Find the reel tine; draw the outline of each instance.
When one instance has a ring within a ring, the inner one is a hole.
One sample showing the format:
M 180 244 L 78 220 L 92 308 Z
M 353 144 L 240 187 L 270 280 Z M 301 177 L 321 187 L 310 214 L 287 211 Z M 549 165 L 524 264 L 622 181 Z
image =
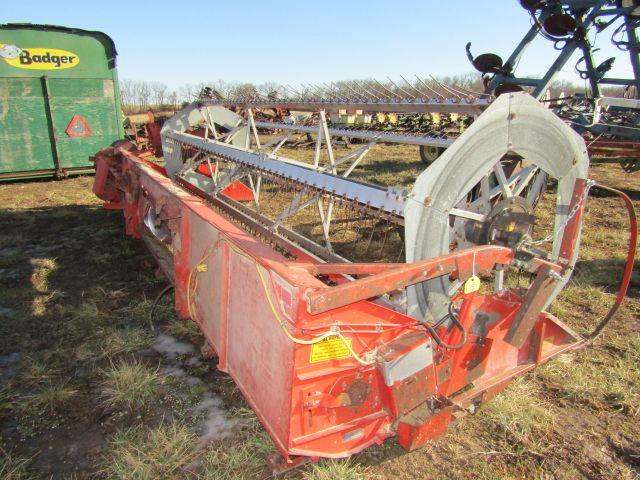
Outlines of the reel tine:
M 384 251 L 387 239 L 389 234 L 390 228 L 386 228 L 380 250 L 378 255 L 381 257 L 383 256 Z
M 365 250 L 363 254 L 363 256 L 367 254 L 371 245 L 375 230 L 378 224 L 378 222 L 375 218 L 371 217 L 371 230 L 367 243 Z
M 357 241 L 359 237 L 360 231 L 362 226 L 361 223 L 363 220 L 364 219 L 360 219 L 360 221 L 357 221 L 356 224 L 356 230 L 355 237 L 354 241 Z
M 342 239 L 345 239 L 347 235 L 348 230 L 350 229 L 352 217 L 352 210 L 348 204 L 345 208 L 346 223 L 344 226 L 342 234 Z

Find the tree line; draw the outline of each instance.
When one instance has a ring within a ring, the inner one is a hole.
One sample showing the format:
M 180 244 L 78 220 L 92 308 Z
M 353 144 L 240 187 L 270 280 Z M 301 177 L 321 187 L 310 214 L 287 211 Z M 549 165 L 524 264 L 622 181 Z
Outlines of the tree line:
M 220 79 L 208 82 L 188 83 L 173 89 L 161 82 L 124 79 L 120 81 L 121 101 L 125 114 L 165 110 L 176 110 L 189 103 L 194 101 L 206 90 L 207 94 L 227 98 L 232 97 L 255 98 L 274 96 L 289 96 L 297 94 L 317 96 L 320 91 L 326 91 L 330 88 L 336 95 L 354 98 L 354 84 L 360 85 L 359 92 L 370 92 L 371 96 L 385 88 L 402 96 L 410 89 L 408 83 L 423 91 L 430 86 L 442 92 L 442 84 L 470 92 L 484 92 L 483 80 L 478 73 L 472 72 L 465 74 L 418 80 L 380 82 L 368 79 L 352 81 L 337 81 L 323 87 L 305 84 L 292 86 L 269 82 L 256 84 L 248 82 L 231 82 Z M 585 86 L 564 80 L 556 80 L 550 87 L 552 97 L 585 92 Z M 622 88 L 605 88 L 603 94 L 610 96 L 622 96 Z
M 229 82 L 222 80 L 217 80 L 209 82 L 188 83 L 174 89 L 169 88 L 165 83 L 154 81 L 144 81 L 124 79 L 120 81 L 120 93 L 123 110 L 127 114 L 144 112 L 148 110 L 176 110 L 187 104 L 196 100 L 206 88 L 213 89 L 225 97 L 243 96 L 257 93 L 261 95 L 267 95 L 282 87 L 274 82 L 266 82 L 258 85 L 244 82 Z

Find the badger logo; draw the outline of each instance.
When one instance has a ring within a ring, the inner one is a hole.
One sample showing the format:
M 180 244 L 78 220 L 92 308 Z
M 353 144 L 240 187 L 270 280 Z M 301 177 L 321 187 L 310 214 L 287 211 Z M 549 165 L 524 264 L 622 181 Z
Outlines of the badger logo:
M 5 62 L 14 67 L 19 68 L 41 70 L 54 70 L 72 68 L 78 65 L 80 61 L 79 56 L 75 53 L 63 50 L 47 48 L 22 48 L 20 54 L 13 58 L 5 58 Z
M 0 57 L 7 58 L 16 58 L 20 55 L 22 51 L 21 49 L 14 45 L 4 45 L 0 44 Z

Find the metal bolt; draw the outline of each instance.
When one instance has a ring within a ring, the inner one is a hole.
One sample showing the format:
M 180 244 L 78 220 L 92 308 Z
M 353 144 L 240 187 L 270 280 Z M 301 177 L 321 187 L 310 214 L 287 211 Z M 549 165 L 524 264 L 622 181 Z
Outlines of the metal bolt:
M 562 281 L 563 279 L 562 275 L 560 275 L 557 271 L 553 270 L 551 270 L 548 275 L 549 277 L 558 282 Z

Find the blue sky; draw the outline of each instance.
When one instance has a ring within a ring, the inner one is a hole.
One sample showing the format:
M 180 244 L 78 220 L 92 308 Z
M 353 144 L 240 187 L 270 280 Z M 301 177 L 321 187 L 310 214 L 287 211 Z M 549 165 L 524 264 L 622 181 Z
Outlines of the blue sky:
M 161 81 L 172 87 L 218 79 L 255 82 L 272 81 L 295 84 L 301 82 L 320 82 L 352 78 L 422 75 L 452 75 L 472 71 L 464 50 L 467 41 L 472 41 L 474 54 L 492 51 L 506 59 L 530 25 L 529 17 L 516 0 L 453 0 L 338 1 L 294 0 L 199 1 L 92 1 L 67 0 L 63 1 L 4 1 L 0 21 L 56 24 L 103 31 L 114 39 L 119 53 L 119 74 L 121 78 Z M 554 52 L 549 42 L 540 38 L 521 63 L 519 74 L 542 74 L 551 62 Z M 619 57 L 613 74 L 629 76 L 631 72 L 627 59 L 609 42 L 610 32 L 598 38 L 597 46 L 603 49 L 595 55 L 599 62 L 615 54 Z M 568 64 L 561 78 L 579 81 L 573 70 L 577 57 Z

